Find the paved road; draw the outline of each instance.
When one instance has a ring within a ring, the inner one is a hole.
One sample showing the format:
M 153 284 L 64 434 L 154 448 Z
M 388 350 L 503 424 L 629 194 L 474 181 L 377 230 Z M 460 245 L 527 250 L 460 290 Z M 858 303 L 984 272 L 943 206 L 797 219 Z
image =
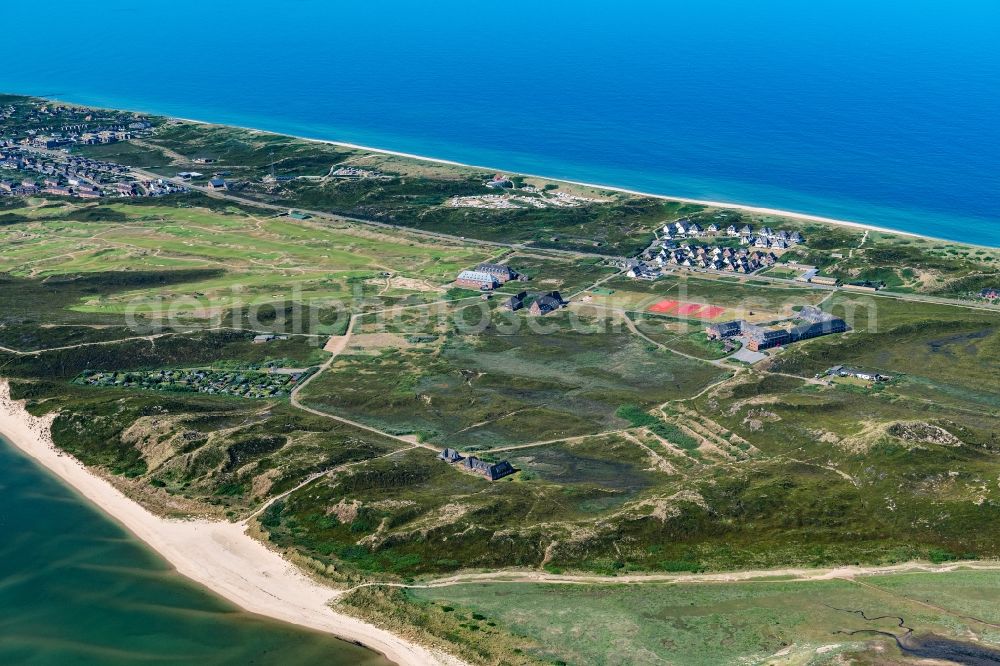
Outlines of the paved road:
M 315 210 L 297 209 L 316 218 L 334 221 L 346 221 L 398 232 L 402 230 L 417 235 L 444 241 L 473 244 L 519 250 L 533 250 L 579 258 L 599 258 L 619 261 L 625 258 L 620 256 L 550 248 L 531 247 L 523 243 L 511 243 L 468 238 L 451 234 L 430 231 L 361 218 Z M 772 283 L 776 285 L 825 290 L 833 290 L 910 301 L 942 304 L 993 312 L 1000 312 L 1000 304 L 983 304 L 927 295 L 880 291 L 876 294 L 810 283 L 804 283 L 792 279 L 772 277 L 764 275 L 754 275 L 747 278 Z M 225 191 L 212 190 L 175 177 L 168 177 L 136 167 L 129 167 L 133 176 L 144 179 L 161 179 L 211 197 L 284 213 L 288 212 L 288 206 L 267 203 Z M 733 277 L 733 273 L 699 270 L 674 271 L 678 273 L 688 273 L 707 278 Z M 59 153 L 38 148 L 37 152 L 66 157 Z
M 554 248 L 539 248 L 520 243 L 512 243 L 471 238 L 398 225 L 345 215 L 295 207 L 295 209 L 318 219 L 334 221 L 345 221 L 398 232 L 402 231 L 438 240 L 519 250 L 534 250 L 580 258 L 599 258 L 615 260 L 622 260 L 621 256 L 590 253 Z M 238 195 L 228 191 L 213 190 L 203 186 L 195 185 L 182 179 L 167 177 L 137 168 L 132 168 L 132 174 L 138 178 L 149 179 L 161 179 L 217 199 L 226 200 L 285 213 L 289 211 L 289 206 L 273 204 Z

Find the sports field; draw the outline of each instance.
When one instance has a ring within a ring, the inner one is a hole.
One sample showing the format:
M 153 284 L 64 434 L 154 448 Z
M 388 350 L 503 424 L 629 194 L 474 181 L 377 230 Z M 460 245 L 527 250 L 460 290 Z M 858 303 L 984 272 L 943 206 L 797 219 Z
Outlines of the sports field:
M 699 303 L 684 302 L 675 300 L 665 299 L 651 305 L 647 311 L 659 314 L 670 314 L 685 317 L 705 319 L 714 319 L 720 317 L 727 310 L 721 307 Z

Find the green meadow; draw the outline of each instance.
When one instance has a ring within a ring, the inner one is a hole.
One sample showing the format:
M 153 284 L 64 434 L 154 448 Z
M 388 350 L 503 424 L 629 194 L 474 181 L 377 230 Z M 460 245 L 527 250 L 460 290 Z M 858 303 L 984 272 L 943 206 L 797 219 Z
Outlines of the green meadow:
M 617 664 L 624 658 L 635 664 L 679 663 L 712 665 L 722 663 L 812 664 L 867 663 L 866 658 L 887 659 L 875 663 L 907 663 L 891 638 L 867 633 L 850 636 L 849 631 L 876 630 L 902 635 L 896 615 L 918 634 L 973 638 L 994 644 L 1000 641 L 996 606 L 986 601 L 1000 595 L 1000 576 L 995 572 L 958 571 L 945 574 L 905 574 L 805 582 L 760 581 L 735 583 L 608 585 L 579 585 L 475 583 L 428 589 L 412 588 L 395 597 L 413 608 L 413 614 L 448 617 L 463 625 L 463 638 L 472 645 L 484 638 L 467 629 L 472 624 L 484 631 L 498 630 L 515 637 L 528 655 L 545 663 Z M 888 616 L 869 623 L 849 610 L 863 610 L 868 617 Z M 872 639 L 880 648 L 873 651 Z

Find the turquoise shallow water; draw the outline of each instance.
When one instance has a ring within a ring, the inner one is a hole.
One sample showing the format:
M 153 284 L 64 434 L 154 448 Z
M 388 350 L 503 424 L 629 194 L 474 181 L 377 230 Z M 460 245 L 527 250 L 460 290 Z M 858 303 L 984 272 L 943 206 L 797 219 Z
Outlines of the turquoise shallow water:
M 0 664 L 125 666 L 144 663 L 157 664 L 293 666 L 320 663 L 336 666 L 386 666 L 390 663 L 371 652 L 337 639 L 246 614 L 184 580 L 121 528 L 0 439 L 0 609 Z
M 324 0 L 155 3 L 103 0 L 98 12 L 89 3 L 55 1 L 40 9 L 32 3 L 6 3 L 3 19 L 6 26 L 33 26 L 4 32 L 5 65 L 0 74 L 0 89 L 236 124 L 659 193 L 761 205 L 871 223 L 934 236 L 1000 246 L 1000 124 L 994 121 L 1000 102 L 1000 8 L 994 0 L 882 0 L 638 1 L 558 0 L 542 3 L 401 2 L 349 3 Z

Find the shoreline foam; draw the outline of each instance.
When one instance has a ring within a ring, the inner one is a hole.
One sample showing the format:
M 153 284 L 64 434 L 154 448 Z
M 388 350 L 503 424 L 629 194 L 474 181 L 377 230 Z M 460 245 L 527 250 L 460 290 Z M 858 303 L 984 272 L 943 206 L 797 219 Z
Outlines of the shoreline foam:
M 501 168 L 474 164 L 346 142 L 290 134 L 241 125 L 233 125 L 184 117 L 164 116 L 169 119 L 212 127 L 232 128 L 265 134 L 288 137 L 307 142 L 324 144 L 444 165 L 498 172 L 504 172 L 514 175 L 605 191 L 646 197 L 669 201 L 709 206 L 783 217 L 804 221 L 841 226 L 898 235 L 939 242 L 995 249 L 987 245 L 978 245 L 854 221 L 832 218 L 811 214 L 746 204 L 698 199 L 646 192 L 627 188 L 517 171 L 509 171 Z
M 180 574 L 249 612 L 323 632 L 367 647 L 401 666 L 461 666 L 461 660 L 428 649 L 353 617 L 337 613 L 328 605 L 340 591 L 314 580 L 279 555 L 248 535 L 241 524 L 203 520 L 172 520 L 157 516 L 126 496 L 106 480 L 91 472 L 77 459 L 53 446 L 49 428 L 54 416 L 36 417 L 28 413 L 21 402 L 10 399 L 8 381 L 0 379 L 0 434 L 16 448 L 36 461 L 154 550 Z
M 996 250 L 999 246 L 970 243 L 861 222 L 775 208 L 730 202 L 683 197 L 642 191 L 618 186 L 593 183 L 474 164 L 346 142 L 298 135 L 235 124 L 230 124 L 185 117 L 166 115 L 150 111 L 124 110 L 185 122 L 214 127 L 231 128 L 292 138 L 308 142 L 325 144 L 438 164 L 490 171 L 505 171 L 513 175 L 547 180 L 553 182 L 663 200 L 737 210 L 766 215 L 773 215 L 803 221 L 879 232 L 944 243 Z M 122 111 L 116 107 L 104 107 L 48 97 L 34 97 L 39 99 L 71 105 Z

